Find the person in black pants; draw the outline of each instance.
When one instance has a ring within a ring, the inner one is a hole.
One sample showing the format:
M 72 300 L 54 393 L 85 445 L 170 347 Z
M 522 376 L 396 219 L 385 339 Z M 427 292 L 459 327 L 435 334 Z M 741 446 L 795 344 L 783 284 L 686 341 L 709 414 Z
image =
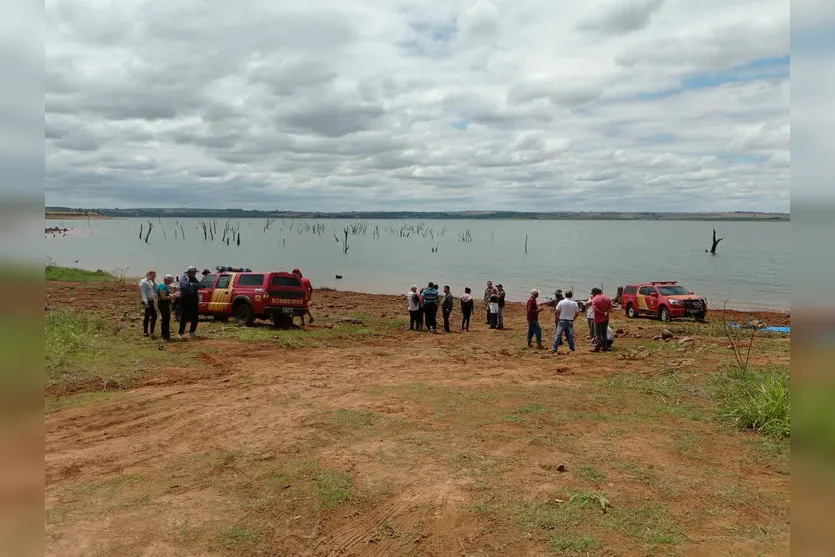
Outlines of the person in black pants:
M 469 287 L 465 287 L 465 293 L 461 295 L 460 300 L 462 315 L 462 322 L 461 329 L 464 330 L 469 331 L 470 320 L 474 307 L 474 301 Z
M 422 323 L 420 304 L 420 297 L 417 291 L 417 285 L 412 285 L 410 291 L 407 295 L 409 316 L 410 316 L 410 323 L 409 330 L 421 330 L 421 321 Z
M 198 290 L 202 286 L 196 277 L 197 269 L 195 266 L 190 266 L 185 275 L 181 278 L 179 286 L 180 294 L 181 317 L 179 327 L 179 332 L 178 337 L 182 339 L 185 332 L 186 322 L 190 323 L 189 333 L 191 337 L 195 336 L 198 323 Z
M 171 342 L 170 331 L 171 306 L 173 297 L 171 294 L 170 286 L 175 278 L 171 275 L 165 275 L 163 282 L 157 285 L 157 303 L 161 319 L 161 335 L 163 340 Z
M 154 338 L 154 332 L 157 319 L 157 314 L 154 303 L 155 299 L 156 283 L 155 284 L 156 272 L 152 270 L 147 272 L 145 277 L 141 280 L 139 284 L 142 302 L 144 308 L 143 325 L 143 336 Z
M 453 307 L 453 297 L 450 290 L 450 286 L 446 285 L 443 288 L 444 295 L 441 306 L 444 323 L 444 331 L 448 333 L 451 332 L 450 327 L 450 318 Z
M 423 292 L 424 311 L 427 330 L 432 333 L 436 333 L 438 302 L 440 293 L 439 293 L 435 284 L 430 282 L 428 286 Z

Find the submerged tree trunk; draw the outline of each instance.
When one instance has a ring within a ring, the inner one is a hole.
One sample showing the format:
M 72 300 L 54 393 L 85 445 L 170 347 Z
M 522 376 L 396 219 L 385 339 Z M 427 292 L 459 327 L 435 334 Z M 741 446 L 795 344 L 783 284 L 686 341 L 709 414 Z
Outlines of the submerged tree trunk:
M 715 255 L 718 244 L 724 239 L 722 238 L 717 238 L 716 231 L 714 227 L 713 232 L 712 248 L 709 251 L 710 254 Z M 704 251 L 708 252 L 708 249 Z

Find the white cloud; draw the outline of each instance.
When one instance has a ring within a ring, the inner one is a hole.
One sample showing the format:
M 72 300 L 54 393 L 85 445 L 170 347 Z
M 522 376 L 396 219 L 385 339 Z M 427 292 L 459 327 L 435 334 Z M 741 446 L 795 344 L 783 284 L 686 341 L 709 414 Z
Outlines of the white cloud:
M 319 0 L 298 4 L 245 0 L 230 8 L 229 2 L 174 0 L 162 3 L 48 0 L 46 4 L 46 203 L 77 206 L 232 205 L 297 209 L 519 209 L 719 210 L 734 209 L 788 210 L 789 183 L 789 79 L 759 74 L 754 65 L 739 83 L 710 82 L 674 94 L 682 79 L 788 53 L 789 15 L 786 2 L 649 0 L 586 2 L 518 0 L 432 1 L 416 4 L 404 1 Z

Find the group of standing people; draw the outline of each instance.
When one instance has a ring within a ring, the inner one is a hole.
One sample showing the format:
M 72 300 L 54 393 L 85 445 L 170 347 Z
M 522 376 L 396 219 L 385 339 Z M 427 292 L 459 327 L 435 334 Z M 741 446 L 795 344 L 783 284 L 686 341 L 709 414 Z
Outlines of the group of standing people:
M 532 290 L 526 305 L 526 309 L 528 325 L 527 344 L 531 348 L 533 339 L 536 339 L 538 348 L 542 349 L 542 332 L 539 320 L 539 314 L 548 306 L 554 307 L 556 331 L 552 348 L 553 354 L 558 354 L 564 336 L 567 342 L 569 351 L 573 352 L 576 348 L 575 343 L 574 322 L 579 314 L 585 311 L 589 330 L 589 335 L 594 345 L 593 352 L 610 351 L 614 338 L 614 333 L 609 326 L 609 317 L 612 306 L 611 299 L 602 293 L 601 288 L 593 288 L 589 298 L 584 304 L 573 300 L 573 292 L 569 291 L 564 293 L 558 289 L 553 300 L 542 303 L 538 302 L 540 292 L 536 289 Z
M 554 309 L 556 333 L 552 347 L 553 354 L 558 354 L 564 338 L 571 352 L 576 351 L 574 325 L 577 316 L 585 312 L 589 330 L 589 336 L 594 346 L 593 352 L 610 351 L 615 334 L 609 326 L 609 315 L 613 305 L 610 298 L 604 295 L 600 288 L 593 288 L 587 302 L 578 302 L 573 299 L 573 292 L 557 289 L 553 298 L 546 302 L 538 302 L 540 292 L 536 289 L 532 290 L 526 306 L 528 328 L 527 335 L 527 345 L 532 348 L 534 338 L 538 348 L 542 348 L 542 328 L 539 322 L 539 315 L 547 306 Z M 450 318 L 454 305 L 454 300 L 449 286 L 444 286 L 442 292 L 438 290 L 438 285 L 430 281 L 426 288 L 420 289 L 414 284 L 406 295 L 410 320 L 409 330 L 421 331 L 424 327 L 430 332 L 437 332 L 437 313 L 440 306 L 443 317 L 445 332 L 450 332 Z M 503 329 L 506 292 L 501 284 L 494 286 L 492 281 L 488 281 L 482 298 L 485 305 L 485 322 L 492 329 Z M 474 310 L 474 299 L 470 288 L 466 287 L 459 297 L 462 315 L 461 331 L 469 331 L 471 317 Z
M 143 326 L 143 336 L 155 338 L 156 323 L 159 317 L 161 338 L 166 341 L 171 342 L 170 323 L 173 303 L 177 299 L 180 307 L 181 315 L 178 334 L 178 338 L 183 339 L 187 324 L 189 328 L 189 335 L 193 338 L 196 334 L 198 319 L 198 290 L 202 286 L 196 275 L 198 270 L 194 266 L 190 266 L 179 280 L 175 287 L 175 276 L 168 274 L 164 275 L 163 281 L 159 283 L 155 282 L 157 274 L 154 270 L 149 270 L 139 284 L 142 303 L 144 307 Z
M 422 330 L 425 325 L 427 331 L 437 333 L 437 314 L 440 307 L 443 318 L 445 332 L 451 332 L 450 319 L 453 309 L 454 299 L 449 286 L 445 285 L 442 292 L 438 290 L 438 285 L 430 281 L 427 286 L 419 291 L 417 285 L 412 285 L 407 296 L 410 319 L 410 330 Z M 470 314 L 472 307 L 472 302 L 470 297 Z M 469 323 L 469 312 L 465 320 Z M 465 304 L 462 300 L 462 309 Z

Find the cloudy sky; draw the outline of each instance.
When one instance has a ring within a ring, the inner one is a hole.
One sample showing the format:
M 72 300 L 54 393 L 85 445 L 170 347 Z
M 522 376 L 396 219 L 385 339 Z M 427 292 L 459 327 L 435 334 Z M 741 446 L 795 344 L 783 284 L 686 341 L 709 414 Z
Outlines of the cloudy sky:
M 309 0 L 302 2 L 194 0 L 138 1 L 47 0 L 45 26 L 45 203 L 85 207 L 232 207 L 305 210 L 743 210 L 788 211 L 790 186 L 790 9 L 787 0 L 476 0 Z

